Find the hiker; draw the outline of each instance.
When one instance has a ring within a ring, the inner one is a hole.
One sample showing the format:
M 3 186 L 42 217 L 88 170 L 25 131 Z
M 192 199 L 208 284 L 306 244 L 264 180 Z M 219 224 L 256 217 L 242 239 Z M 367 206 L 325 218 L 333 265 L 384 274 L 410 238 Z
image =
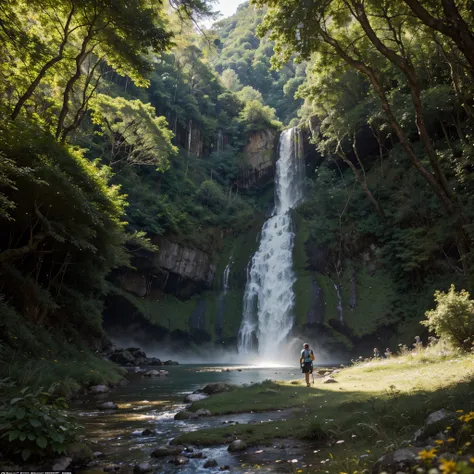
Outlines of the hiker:
M 380 356 L 380 354 L 378 348 L 374 348 L 373 354 L 374 352 L 374 358 L 379 358 Z
M 305 378 L 307 387 L 310 387 L 310 383 L 309 378 L 310 374 L 312 374 L 313 370 L 313 361 L 315 358 L 313 351 L 310 348 L 308 343 L 304 343 L 300 359 L 300 363 L 302 371 L 305 375 Z
M 386 358 L 390 358 L 392 355 L 392 354 L 391 350 L 388 348 L 387 347 L 384 354 Z

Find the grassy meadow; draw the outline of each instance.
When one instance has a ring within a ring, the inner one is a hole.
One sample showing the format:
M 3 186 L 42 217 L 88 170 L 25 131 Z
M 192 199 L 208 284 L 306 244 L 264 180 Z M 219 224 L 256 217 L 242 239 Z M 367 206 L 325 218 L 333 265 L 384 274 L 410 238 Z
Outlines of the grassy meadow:
M 268 381 L 216 395 L 192 405 L 192 410 L 207 408 L 215 415 L 258 411 L 292 409 L 288 419 L 257 424 L 241 424 L 197 431 L 181 435 L 173 442 L 205 446 L 225 444 L 239 438 L 251 446 L 272 446 L 279 439 L 295 438 L 307 442 L 311 452 L 304 465 L 294 472 L 312 472 L 347 473 L 370 469 L 379 457 L 388 452 L 410 445 L 414 432 L 421 427 L 429 414 L 442 408 L 454 411 L 462 410 L 468 412 L 474 409 L 474 355 L 461 353 L 439 345 L 416 352 L 407 351 L 402 355 L 388 359 L 364 361 L 343 369 L 333 376 L 337 383 L 325 384 L 319 376 L 310 389 L 305 386 L 302 379 L 290 382 Z

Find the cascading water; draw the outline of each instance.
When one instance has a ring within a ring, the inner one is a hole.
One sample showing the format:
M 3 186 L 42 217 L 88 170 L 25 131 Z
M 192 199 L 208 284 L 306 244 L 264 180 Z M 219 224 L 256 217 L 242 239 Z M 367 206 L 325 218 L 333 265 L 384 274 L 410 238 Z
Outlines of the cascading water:
M 233 262 L 231 255 L 229 261 L 224 270 L 222 282 L 223 282 L 222 291 L 219 298 L 218 307 L 217 319 L 216 324 L 216 333 L 219 338 L 222 334 L 223 318 L 224 319 L 226 297 L 229 289 L 229 278 L 231 266 Z
M 251 354 L 256 348 L 261 359 L 275 358 L 275 351 L 292 330 L 294 298 L 293 286 L 295 279 L 292 257 L 294 235 L 289 211 L 302 199 L 303 193 L 304 165 L 301 132 L 297 127 L 283 132 L 280 137 L 279 158 L 276 164 L 275 191 L 275 208 L 272 216 L 265 223 L 262 229 L 259 248 L 253 257 L 248 267 L 247 282 L 244 297 L 243 319 L 240 328 L 238 342 L 238 350 L 240 354 Z

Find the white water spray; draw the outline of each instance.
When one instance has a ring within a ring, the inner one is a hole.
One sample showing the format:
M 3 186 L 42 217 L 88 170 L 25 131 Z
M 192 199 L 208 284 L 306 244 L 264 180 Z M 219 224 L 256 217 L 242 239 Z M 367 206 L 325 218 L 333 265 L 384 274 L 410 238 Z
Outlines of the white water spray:
M 301 132 L 296 127 L 282 132 L 280 140 L 279 158 L 276 164 L 275 191 L 275 207 L 273 216 L 266 221 L 262 229 L 259 248 L 249 264 L 244 300 L 244 311 L 238 341 L 238 352 L 243 355 L 252 353 L 257 348 L 259 357 L 264 360 L 273 359 L 280 353 L 281 345 L 285 340 L 293 327 L 293 314 L 294 298 L 293 285 L 295 281 L 293 270 L 292 254 L 294 241 L 290 211 L 302 198 L 302 184 L 304 177 L 304 168 Z

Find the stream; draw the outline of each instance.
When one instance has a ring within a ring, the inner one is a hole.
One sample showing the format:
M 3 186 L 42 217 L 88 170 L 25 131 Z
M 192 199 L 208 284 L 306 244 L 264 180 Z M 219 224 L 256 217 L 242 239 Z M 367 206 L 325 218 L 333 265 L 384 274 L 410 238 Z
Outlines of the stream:
M 225 371 L 221 365 L 181 365 L 166 367 L 169 377 L 145 377 L 141 374 L 131 373 L 127 378 L 130 384 L 114 388 L 110 393 L 84 396 L 71 403 L 73 413 L 84 427 L 87 440 L 93 445 L 93 451 L 103 453 L 96 464 L 80 471 L 85 474 L 94 474 L 103 473 L 104 465 L 117 464 L 121 466 L 121 471 L 131 471 L 135 465 L 146 462 L 151 464 L 153 473 L 210 473 L 221 472 L 219 466 L 226 465 L 231 466 L 231 472 L 257 472 L 247 468 L 241 469 L 242 464 L 255 462 L 255 452 L 262 453 L 258 448 L 250 449 L 245 453 L 229 453 L 226 446 L 199 449 L 205 457 L 214 459 L 219 463 L 217 468 L 204 468 L 205 459 L 192 459 L 184 466 L 176 466 L 167 462 L 170 458 L 150 458 L 151 451 L 159 445 L 165 444 L 182 433 L 204 428 L 223 426 L 223 422 L 258 423 L 282 419 L 289 415 L 286 411 L 277 411 L 208 417 L 189 420 L 174 420 L 174 415 L 186 407 L 183 401 L 186 395 L 213 382 L 225 382 L 238 385 L 261 382 L 267 379 L 280 380 L 291 380 L 300 376 L 297 368 L 230 367 L 230 371 Z M 119 406 L 119 410 L 103 412 L 97 409 L 96 405 L 105 401 L 113 401 Z M 156 432 L 151 436 L 142 436 L 140 432 L 147 428 Z M 272 455 L 269 450 L 270 459 L 277 459 L 282 455 L 280 450 Z M 257 455 L 258 461 L 262 461 Z

